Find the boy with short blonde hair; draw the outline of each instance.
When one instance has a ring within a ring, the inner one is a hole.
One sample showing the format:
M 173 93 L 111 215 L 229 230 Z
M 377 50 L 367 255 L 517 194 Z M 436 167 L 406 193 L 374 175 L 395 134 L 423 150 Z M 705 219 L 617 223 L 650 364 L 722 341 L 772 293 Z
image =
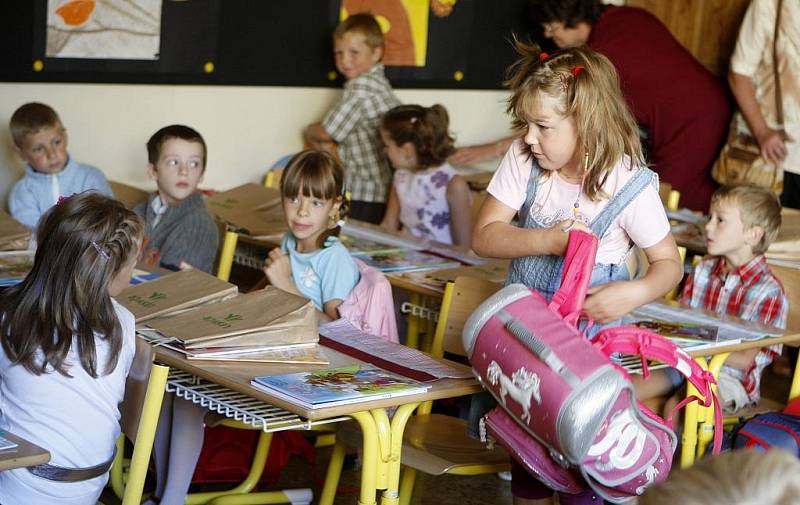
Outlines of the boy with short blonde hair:
M 714 194 L 711 201 L 711 215 L 706 227 L 707 249 L 710 256 L 699 263 L 687 279 L 680 300 L 683 304 L 785 329 L 788 315 L 788 302 L 782 285 L 768 267 L 764 253 L 777 235 L 781 225 L 781 206 L 776 195 L 768 190 L 754 186 L 732 186 L 719 188 Z M 760 395 L 760 383 L 762 372 L 783 349 L 779 344 L 765 348 L 731 352 L 718 378 L 720 397 L 728 414 L 758 402 Z M 639 400 L 674 392 L 684 381 L 683 376 L 674 369 L 654 371 L 647 380 L 633 378 Z M 668 412 L 677 398 L 673 398 L 664 410 Z
M 216 224 L 205 206 L 202 195 L 196 190 L 204 174 L 207 156 L 206 145 L 201 135 L 192 128 L 182 125 L 171 125 L 158 130 L 147 143 L 148 159 L 147 171 L 150 177 L 156 181 L 158 190 L 150 195 L 147 201 L 136 206 L 134 211 L 145 219 L 145 239 L 142 255 L 142 262 L 149 266 L 158 266 L 174 270 L 192 267 L 211 273 L 219 244 L 219 234 Z
M 336 143 L 346 172 L 346 186 L 351 195 L 350 215 L 356 219 L 377 223 L 381 221 L 385 212 L 387 196 L 392 176 L 379 133 L 379 122 L 383 113 L 400 104 L 384 74 L 384 68 L 381 62 L 384 49 L 383 35 L 377 22 L 370 14 L 354 14 L 338 25 L 334 33 L 334 53 L 337 70 L 347 79 L 343 96 L 320 123 L 310 124 L 305 131 L 306 141 L 314 147 L 329 150 Z
M 32 102 L 24 104 L 15 111 L 10 120 L 9 127 L 16 152 L 26 163 L 24 176 L 14 186 L 9 197 L 9 206 L 11 214 L 19 221 L 31 229 L 35 229 L 41 216 L 62 197 L 86 191 L 95 191 L 113 197 L 113 193 L 103 173 L 95 167 L 79 163 L 70 157 L 67 151 L 67 133 L 57 113 L 50 107 L 44 104 Z

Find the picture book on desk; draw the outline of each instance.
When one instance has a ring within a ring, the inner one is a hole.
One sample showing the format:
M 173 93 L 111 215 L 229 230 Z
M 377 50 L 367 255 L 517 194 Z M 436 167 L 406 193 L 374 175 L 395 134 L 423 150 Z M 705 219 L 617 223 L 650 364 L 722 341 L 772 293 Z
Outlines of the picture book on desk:
M 459 262 L 447 260 L 441 257 L 418 251 L 397 249 L 388 251 L 368 253 L 355 253 L 353 256 L 360 259 L 369 265 L 385 273 L 394 272 L 420 271 L 425 270 L 447 268 L 454 268 L 459 266 Z
M 718 327 L 710 325 L 686 323 L 680 323 L 656 319 L 650 320 L 640 320 L 633 323 L 633 325 L 650 330 L 660 335 L 668 338 L 681 348 L 698 350 L 699 348 L 712 347 L 714 343 L 720 342 L 718 332 Z M 726 339 L 723 343 L 728 344 L 737 343 L 742 339 Z
M 429 389 L 428 385 L 368 364 L 350 366 L 277 375 L 268 375 L 256 377 L 251 381 L 252 386 L 291 402 L 300 404 L 306 408 L 322 408 L 423 393 Z

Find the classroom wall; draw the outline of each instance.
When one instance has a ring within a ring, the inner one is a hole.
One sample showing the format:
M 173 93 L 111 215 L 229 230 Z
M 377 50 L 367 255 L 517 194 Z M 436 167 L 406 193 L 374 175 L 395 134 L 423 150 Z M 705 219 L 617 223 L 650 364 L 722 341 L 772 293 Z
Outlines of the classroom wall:
M 161 127 L 173 123 L 184 123 L 197 129 L 205 138 L 209 148 L 208 169 L 202 187 L 224 190 L 246 182 L 260 181 L 267 167 L 280 156 L 301 149 L 301 130 L 306 124 L 320 119 L 341 94 L 339 89 L 319 88 L 153 85 L 0 83 L 0 203 L 6 208 L 7 197 L 12 185 L 22 174 L 22 163 L 14 151 L 7 126 L 10 116 L 19 105 L 29 101 L 39 101 L 49 104 L 57 110 L 69 132 L 69 152 L 78 160 L 101 168 L 110 179 L 149 189 L 155 188 L 145 174 L 146 154 L 144 145 L 151 134 Z M 450 111 L 451 128 L 459 143 L 467 144 L 494 140 L 507 134 L 510 121 L 505 113 L 506 91 L 436 90 L 402 89 L 396 91 L 403 103 L 442 104 Z

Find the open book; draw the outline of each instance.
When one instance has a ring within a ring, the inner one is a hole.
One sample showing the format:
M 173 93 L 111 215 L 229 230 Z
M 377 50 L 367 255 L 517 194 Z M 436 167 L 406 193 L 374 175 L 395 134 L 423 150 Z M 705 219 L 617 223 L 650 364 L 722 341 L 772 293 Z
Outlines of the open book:
M 772 336 L 778 336 L 784 333 L 781 329 L 743 320 L 726 314 L 719 314 L 704 310 L 686 307 L 676 302 L 665 302 L 661 301 L 646 304 L 634 310 L 632 316 L 635 320 L 668 321 L 675 325 L 690 325 L 716 328 L 716 342 L 709 341 L 705 347 L 712 347 L 716 345 L 728 345 L 750 340 L 756 340 Z M 691 346 L 694 351 L 698 346 Z
M 290 402 L 298 404 L 306 408 L 321 408 L 422 393 L 428 390 L 429 386 L 418 381 L 366 364 L 311 371 L 254 377 L 251 384 L 255 387 Z

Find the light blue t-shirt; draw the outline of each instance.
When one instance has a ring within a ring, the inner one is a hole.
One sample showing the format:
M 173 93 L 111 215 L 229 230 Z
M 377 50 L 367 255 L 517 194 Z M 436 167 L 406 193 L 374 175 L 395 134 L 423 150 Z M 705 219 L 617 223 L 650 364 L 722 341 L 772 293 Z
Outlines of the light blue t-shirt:
M 325 243 L 325 247 L 309 253 L 301 253 L 296 251 L 296 239 L 291 233 L 287 233 L 284 237 L 281 244 L 281 250 L 289 254 L 293 279 L 298 290 L 315 305 L 318 310 L 323 311 L 324 303 L 334 299 L 345 300 L 361 278 L 358 267 L 348 251 L 336 237 L 329 237 Z

